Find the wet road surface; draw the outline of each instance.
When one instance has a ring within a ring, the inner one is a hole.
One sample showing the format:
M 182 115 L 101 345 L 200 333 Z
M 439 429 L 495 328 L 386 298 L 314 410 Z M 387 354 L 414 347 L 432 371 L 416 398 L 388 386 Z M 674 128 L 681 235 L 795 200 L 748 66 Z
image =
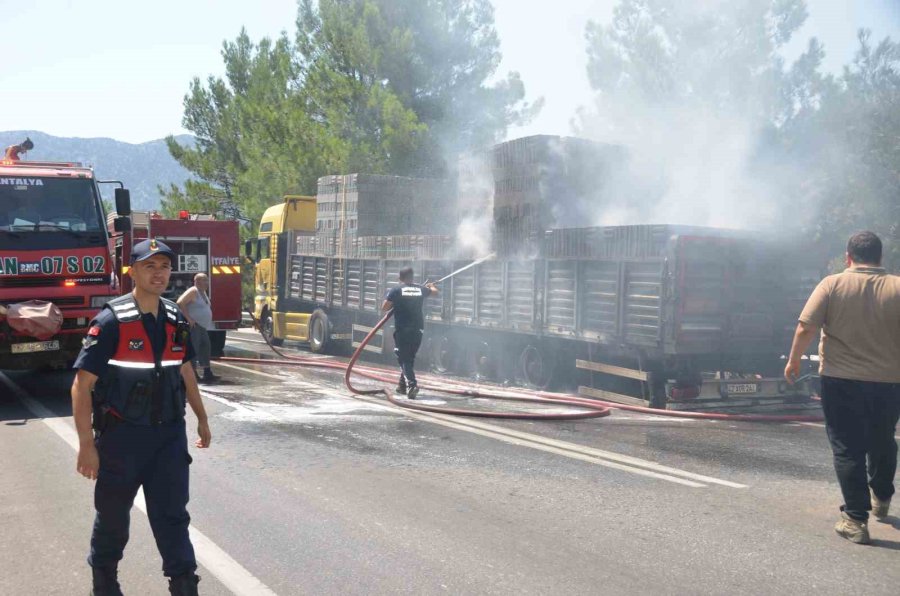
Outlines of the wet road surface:
M 823 427 L 813 425 L 674 420 L 617 412 L 606 418 L 573 422 L 475 420 L 404 411 L 378 398 L 351 398 L 337 372 L 287 367 L 220 363 L 213 366 L 224 381 L 202 388 L 214 437 L 210 450 L 192 450 L 191 523 L 201 534 L 201 593 L 353 594 L 900 594 L 900 517 L 870 523 L 874 546 L 856 546 L 838 538 L 832 530 L 840 499 Z M 62 436 L 71 425 L 68 391 L 71 372 L 9 375 L 0 386 L 0 446 L 6 458 L 0 489 L 5 530 L 0 545 L 6 571 L 0 575 L 0 594 L 86 594 L 90 576 L 85 559 L 92 516 L 92 484 L 74 473 L 75 453 Z M 131 540 L 120 572 L 126 593 L 166 594 L 159 562 L 144 514 L 134 511 Z M 422 394 L 422 399 L 467 407 L 520 409 L 523 405 Z M 267 352 L 251 332 L 231 333 L 228 350 L 244 355 Z

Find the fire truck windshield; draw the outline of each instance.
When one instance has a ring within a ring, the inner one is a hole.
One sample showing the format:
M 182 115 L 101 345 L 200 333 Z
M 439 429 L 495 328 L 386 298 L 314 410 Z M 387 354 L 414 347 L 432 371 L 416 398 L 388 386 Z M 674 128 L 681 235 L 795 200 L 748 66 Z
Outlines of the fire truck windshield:
M 0 237 L 4 231 L 18 234 L 24 232 L 98 232 L 104 229 L 102 216 L 93 181 L 89 179 L 77 178 L 21 178 L 0 176 Z

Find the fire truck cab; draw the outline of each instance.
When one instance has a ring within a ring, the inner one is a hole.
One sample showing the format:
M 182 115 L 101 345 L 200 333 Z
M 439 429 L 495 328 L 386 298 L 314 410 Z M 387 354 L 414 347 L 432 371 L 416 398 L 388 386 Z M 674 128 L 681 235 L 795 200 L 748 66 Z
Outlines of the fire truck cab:
M 178 256 L 173 268 L 169 285 L 163 296 L 175 302 L 192 285 L 194 276 L 199 273 L 206 273 L 210 281 L 209 291 L 215 329 L 209 330 L 213 357 L 220 357 L 224 348 L 226 329 L 237 329 L 241 320 L 241 266 L 239 224 L 233 220 L 217 220 L 211 215 L 181 212 L 178 219 L 168 219 L 155 212 L 135 211 L 132 215 L 132 230 L 112 240 L 111 250 L 114 262 L 114 268 L 121 281 L 122 294 L 132 290 L 131 278 L 128 274 L 132 245 L 145 239 L 154 238 L 167 244 Z M 115 219 L 115 214 L 108 217 L 108 225 L 113 227 Z
M 62 324 L 53 336 L 37 338 L 13 327 L 7 317 L 0 316 L 0 369 L 27 369 L 45 366 L 64 366 L 74 361 L 89 323 L 103 305 L 119 293 L 112 271 L 109 249 L 110 234 L 104 221 L 104 211 L 97 181 L 91 168 L 72 162 L 1 160 L 0 165 L 0 315 L 11 305 L 34 300 L 53 304 L 62 314 Z M 127 228 L 130 209 L 129 192 L 123 188 L 116 188 L 116 204 L 121 217 L 110 220 L 112 230 L 121 231 Z

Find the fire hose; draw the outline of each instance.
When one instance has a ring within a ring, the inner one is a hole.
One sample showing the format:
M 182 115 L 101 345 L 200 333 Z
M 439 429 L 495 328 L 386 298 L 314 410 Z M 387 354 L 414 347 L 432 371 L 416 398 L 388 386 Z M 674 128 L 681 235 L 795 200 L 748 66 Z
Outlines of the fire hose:
M 443 407 L 406 400 L 397 400 L 389 388 L 360 389 L 353 385 L 351 378 L 354 373 L 368 379 L 392 384 L 395 379 L 387 374 L 385 369 L 361 366 L 357 368 L 357 363 L 366 346 L 392 317 L 393 310 L 389 310 L 369 332 L 354 352 L 347 364 L 315 358 L 304 358 L 287 355 L 272 344 L 266 334 L 261 334 L 271 350 L 280 356 L 283 360 L 225 357 L 221 360 L 256 364 L 291 365 L 338 370 L 344 370 L 344 385 L 355 395 L 384 395 L 389 402 L 399 407 L 427 412 L 463 416 L 514 419 L 549 420 L 569 420 L 604 417 L 610 415 L 612 409 L 622 410 L 675 418 L 754 422 L 820 422 L 824 419 L 819 416 L 746 414 L 733 414 L 706 412 L 690 412 L 658 409 L 585 398 L 567 394 L 521 389 L 505 389 L 501 392 L 482 385 L 468 384 L 468 388 L 459 385 L 437 384 L 421 385 L 425 389 L 449 395 L 571 407 L 583 409 L 575 412 L 492 411 Z M 489 255 L 453 272 L 435 283 L 441 282 L 492 257 Z M 249 313 L 257 329 L 261 329 L 254 315 Z
M 396 380 L 386 369 L 358 365 L 358 361 L 365 347 L 392 316 L 392 310 L 384 315 L 356 349 L 347 363 L 337 361 L 291 356 L 274 346 L 265 335 L 261 334 L 267 345 L 281 359 L 263 359 L 244 357 L 222 357 L 222 361 L 259 365 L 296 366 L 343 371 L 346 388 L 356 395 L 384 395 L 389 402 L 399 407 L 426 412 L 476 417 L 546 420 L 568 420 L 605 417 L 614 409 L 666 417 L 728 421 L 788 423 L 793 422 L 822 422 L 822 416 L 745 414 L 732 414 L 708 412 L 691 412 L 660 409 L 616 403 L 552 392 L 505 388 L 502 392 L 485 386 L 469 383 L 464 386 L 457 384 L 419 384 L 425 389 L 445 394 L 465 397 L 517 401 L 526 403 L 584 408 L 589 411 L 563 413 L 557 412 L 502 412 L 443 407 L 395 398 L 390 390 L 385 388 L 361 389 L 353 385 L 350 376 L 355 375 L 372 380 L 391 384 Z M 250 315 L 258 329 L 258 322 L 251 311 Z

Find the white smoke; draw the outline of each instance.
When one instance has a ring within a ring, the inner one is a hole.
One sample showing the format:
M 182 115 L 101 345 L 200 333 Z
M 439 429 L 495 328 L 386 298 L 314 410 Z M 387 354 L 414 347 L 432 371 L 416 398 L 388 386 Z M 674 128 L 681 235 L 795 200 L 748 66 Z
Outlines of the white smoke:
M 600 142 L 621 145 L 627 155 L 623 169 L 616 174 L 593 211 L 592 225 L 668 223 L 737 228 L 759 228 L 779 225 L 784 209 L 778 189 L 783 187 L 784 168 L 762 168 L 758 158 L 779 92 L 769 75 L 741 79 L 743 71 L 729 72 L 730 60 L 740 63 L 740 48 L 733 50 L 727 40 L 742 40 L 742 29 L 765 21 L 758 15 L 767 3 L 748 0 L 731 3 L 718 0 L 698 0 L 683 3 L 671 2 L 667 20 L 673 31 L 683 33 L 705 22 L 709 26 L 696 38 L 679 38 L 680 49 L 671 52 L 664 33 L 661 47 L 672 78 L 672 92 L 651 94 L 625 77 L 597 94 L 594 107 L 580 110 L 575 123 L 578 134 Z M 772 65 L 760 63 L 748 70 L 760 73 Z M 610 49 L 606 59 L 615 64 L 615 52 Z
M 455 258 L 480 258 L 490 254 L 492 245 L 494 185 L 489 159 L 489 153 L 481 152 L 461 156 L 458 162 L 457 208 L 460 216 L 455 235 Z

